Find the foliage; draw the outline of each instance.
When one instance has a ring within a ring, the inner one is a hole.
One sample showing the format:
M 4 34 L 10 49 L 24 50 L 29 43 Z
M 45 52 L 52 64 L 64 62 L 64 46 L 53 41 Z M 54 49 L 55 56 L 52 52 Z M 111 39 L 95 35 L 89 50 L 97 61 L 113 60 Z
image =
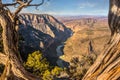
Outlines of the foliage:
M 43 58 L 43 56 L 41 52 L 40 51 L 37 51 L 33 52 L 33 53 L 28 55 L 28 58 L 26 63 L 25 64 L 26 69 L 32 72 L 37 75 L 40 75 L 44 73 L 45 71 L 45 70 L 49 69 L 49 64 L 46 59 L 47 58 Z
M 57 78 L 63 70 L 63 69 L 60 68 L 56 66 L 50 71 L 48 70 L 47 69 L 43 75 L 43 80 L 52 80 Z
M 77 80 L 82 80 L 82 78 L 85 74 L 89 68 L 94 62 L 96 58 L 97 57 L 93 56 L 93 54 L 89 55 L 85 55 L 87 56 L 83 55 L 81 59 L 80 59 L 77 57 L 72 58 L 71 60 L 71 64 L 67 70 L 66 71 L 72 80 L 74 79 Z
M 46 70 L 43 75 L 42 79 L 45 80 L 53 80 L 53 76 L 52 76 L 50 71 L 48 70 Z
M 42 79 L 45 80 L 55 80 L 60 76 L 61 76 L 62 71 L 63 73 L 67 72 L 68 76 L 69 74 L 70 79 L 75 80 L 73 79 L 77 80 L 81 80 L 82 78 L 85 74 L 89 68 L 93 63 L 95 59 L 95 58 L 92 54 L 90 55 L 84 55 L 86 56 L 82 55 L 84 56 L 80 59 L 77 57 L 72 58 L 71 60 L 71 64 L 65 71 L 61 68 L 57 66 L 54 67 L 49 65 L 49 63 L 45 57 L 44 59 L 44 57 L 40 51 L 36 51 L 31 54 L 29 54 L 27 61 L 25 64 L 25 68 L 29 71 L 35 74 L 35 75 L 42 76 Z
M 42 76 L 43 80 L 52 80 L 58 77 L 62 71 L 62 68 L 56 66 L 54 67 L 49 65 L 49 63 L 45 57 L 44 59 L 44 57 L 40 51 L 37 51 L 33 52 L 34 53 L 28 55 L 28 58 L 26 63 L 24 64 L 26 69 L 36 75 L 41 76 Z
M 59 76 L 60 74 L 61 71 L 62 73 L 63 69 L 57 66 L 55 66 L 53 70 L 52 68 L 51 74 L 54 76 Z

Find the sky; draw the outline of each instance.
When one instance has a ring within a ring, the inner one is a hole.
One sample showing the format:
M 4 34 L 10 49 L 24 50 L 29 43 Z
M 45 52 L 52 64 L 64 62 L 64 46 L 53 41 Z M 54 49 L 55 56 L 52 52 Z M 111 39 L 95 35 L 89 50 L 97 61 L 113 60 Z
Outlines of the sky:
M 48 0 L 50 1 L 45 0 L 45 3 L 38 8 L 40 10 L 37 10 L 33 7 L 26 8 L 22 10 L 22 13 L 29 13 L 27 12 L 31 13 L 40 14 L 45 14 L 58 15 L 63 16 L 61 15 L 67 16 L 82 15 L 102 15 L 107 16 L 108 14 L 109 0 Z M 38 3 L 42 0 L 34 0 L 33 3 Z M 11 0 L 5 0 L 4 1 L 8 2 Z

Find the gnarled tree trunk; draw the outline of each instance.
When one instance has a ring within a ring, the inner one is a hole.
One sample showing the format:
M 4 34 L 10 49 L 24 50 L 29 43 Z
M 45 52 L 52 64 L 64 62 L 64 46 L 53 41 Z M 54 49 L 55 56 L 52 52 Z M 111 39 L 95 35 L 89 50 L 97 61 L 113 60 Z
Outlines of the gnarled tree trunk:
M 16 25 L 17 27 L 16 21 L 18 20 L 15 20 L 12 14 L 7 10 L 3 8 L 1 8 L 0 11 L 0 26 L 1 26 L 3 30 L 2 35 L 3 41 L 4 51 L 3 55 L 1 52 L 0 55 L 0 62 L 4 64 L 5 66 L 4 72 L 3 73 L 0 79 L 1 80 L 39 80 L 41 79 L 34 76 L 30 73 L 25 70 L 21 62 L 18 58 L 18 38 L 17 31 L 15 29 Z
M 101 54 L 100 54 L 95 62 L 90 68 L 87 72 L 85 76 L 84 75 L 83 80 L 120 80 L 120 0 L 110 0 L 109 14 L 108 16 L 109 26 L 111 30 L 111 38 L 109 42 L 105 47 L 105 48 Z

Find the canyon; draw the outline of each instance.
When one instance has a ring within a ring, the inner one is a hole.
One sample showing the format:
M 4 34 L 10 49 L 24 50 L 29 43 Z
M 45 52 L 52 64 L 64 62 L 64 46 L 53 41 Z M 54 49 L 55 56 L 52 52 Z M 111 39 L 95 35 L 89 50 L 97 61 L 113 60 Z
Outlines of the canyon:
M 26 59 L 28 54 L 33 52 L 34 51 L 41 50 L 44 55 L 51 63 L 51 64 L 60 66 L 61 67 L 65 67 L 69 66 L 70 60 L 75 57 L 77 57 L 81 58 L 81 56 L 86 55 L 92 54 L 93 55 L 96 57 L 102 50 L 109 39 L 110 37 L 110 32 L 108 27 L 107 18 L 103 16 L 99 17 L 100 16 L 91 16 L 67 17 L 56 17 L 56 18 L 50 15 L 46 14 L 29 14 L 23 13 L 19 15 L 21 24 L 19 28 L 19 32 L 20 34 L 23 38 L 24 39 L 20 41 L 20 52 L 22 57 L 23 55 L 23 59 Z
M 70 63 L 70 62 L 72 58 L 76 58 L 76 57 L 80 59 L 81 59 L 81 57 L 88 55 L 94 56 L 95 58 L 101 53 L 104 48 L 104 47 L 108 42 L 110 38 L 110 31 L 108 25 L 108 21 L 107 17 L 103 16 L 76 16 L 78 17 L 74 16 L 70 16 L 72 17 L 60 17 L 60 21 L 61 21 L 69 28 L 73 31 L 73 35 L 69 38 L 67 40 L 65 43 L 63 50 L 63 52 L 64 52 L 62 56 L 60 56 L 61 59 L 65 61 Z
M 23 59 L 26 59 L 28 54 L 33 52 L 34 51 L 41 50 L 44 55 L 51 63 L 55 64 L 57 59 L 60 57 L 58 56 L 56 51 L 57 47 L 58 46 L 62 44 L 64 42 L 71 36 L 70 34 L 72 33 L 71 29 L 66 27 L 63 23 L 59 21 L 55 18 L 53 16 L 46 14 L 27 14 L 23 13 L 19 15 L 20 22 L 21 24 L 19 28 L 19 33 L 22 37 L 23 40 L 20 41 L 20 51 L 22 52 L 20 52 Z

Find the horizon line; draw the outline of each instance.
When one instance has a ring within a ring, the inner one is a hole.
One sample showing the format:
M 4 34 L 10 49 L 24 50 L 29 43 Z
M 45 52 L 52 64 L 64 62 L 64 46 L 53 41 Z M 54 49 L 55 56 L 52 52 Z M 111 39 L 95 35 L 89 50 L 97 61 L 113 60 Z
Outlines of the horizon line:
M 109 15 L 104 15 L 92 14 L 79 14 L 75 15 L 77 14 L 73 15 L 75 14 L 71 15 L 62 14 L 62 15 L 57 14 L 59 15 L 55 14 L 45 13 L 36 13 L 24 12 L 26 13 L 22 12 L 19 14 L 34 14 L 38 15 L 41 14 L 45 14 L 55 16 L 59 16 L 57 17 L 62 16 L 67 16 L 65 17 L 69 16 L 67 17 L 72 16 L 93 16 L 100 17 L 98 16 L 102 17 L 101 16 L 107 17 Z

